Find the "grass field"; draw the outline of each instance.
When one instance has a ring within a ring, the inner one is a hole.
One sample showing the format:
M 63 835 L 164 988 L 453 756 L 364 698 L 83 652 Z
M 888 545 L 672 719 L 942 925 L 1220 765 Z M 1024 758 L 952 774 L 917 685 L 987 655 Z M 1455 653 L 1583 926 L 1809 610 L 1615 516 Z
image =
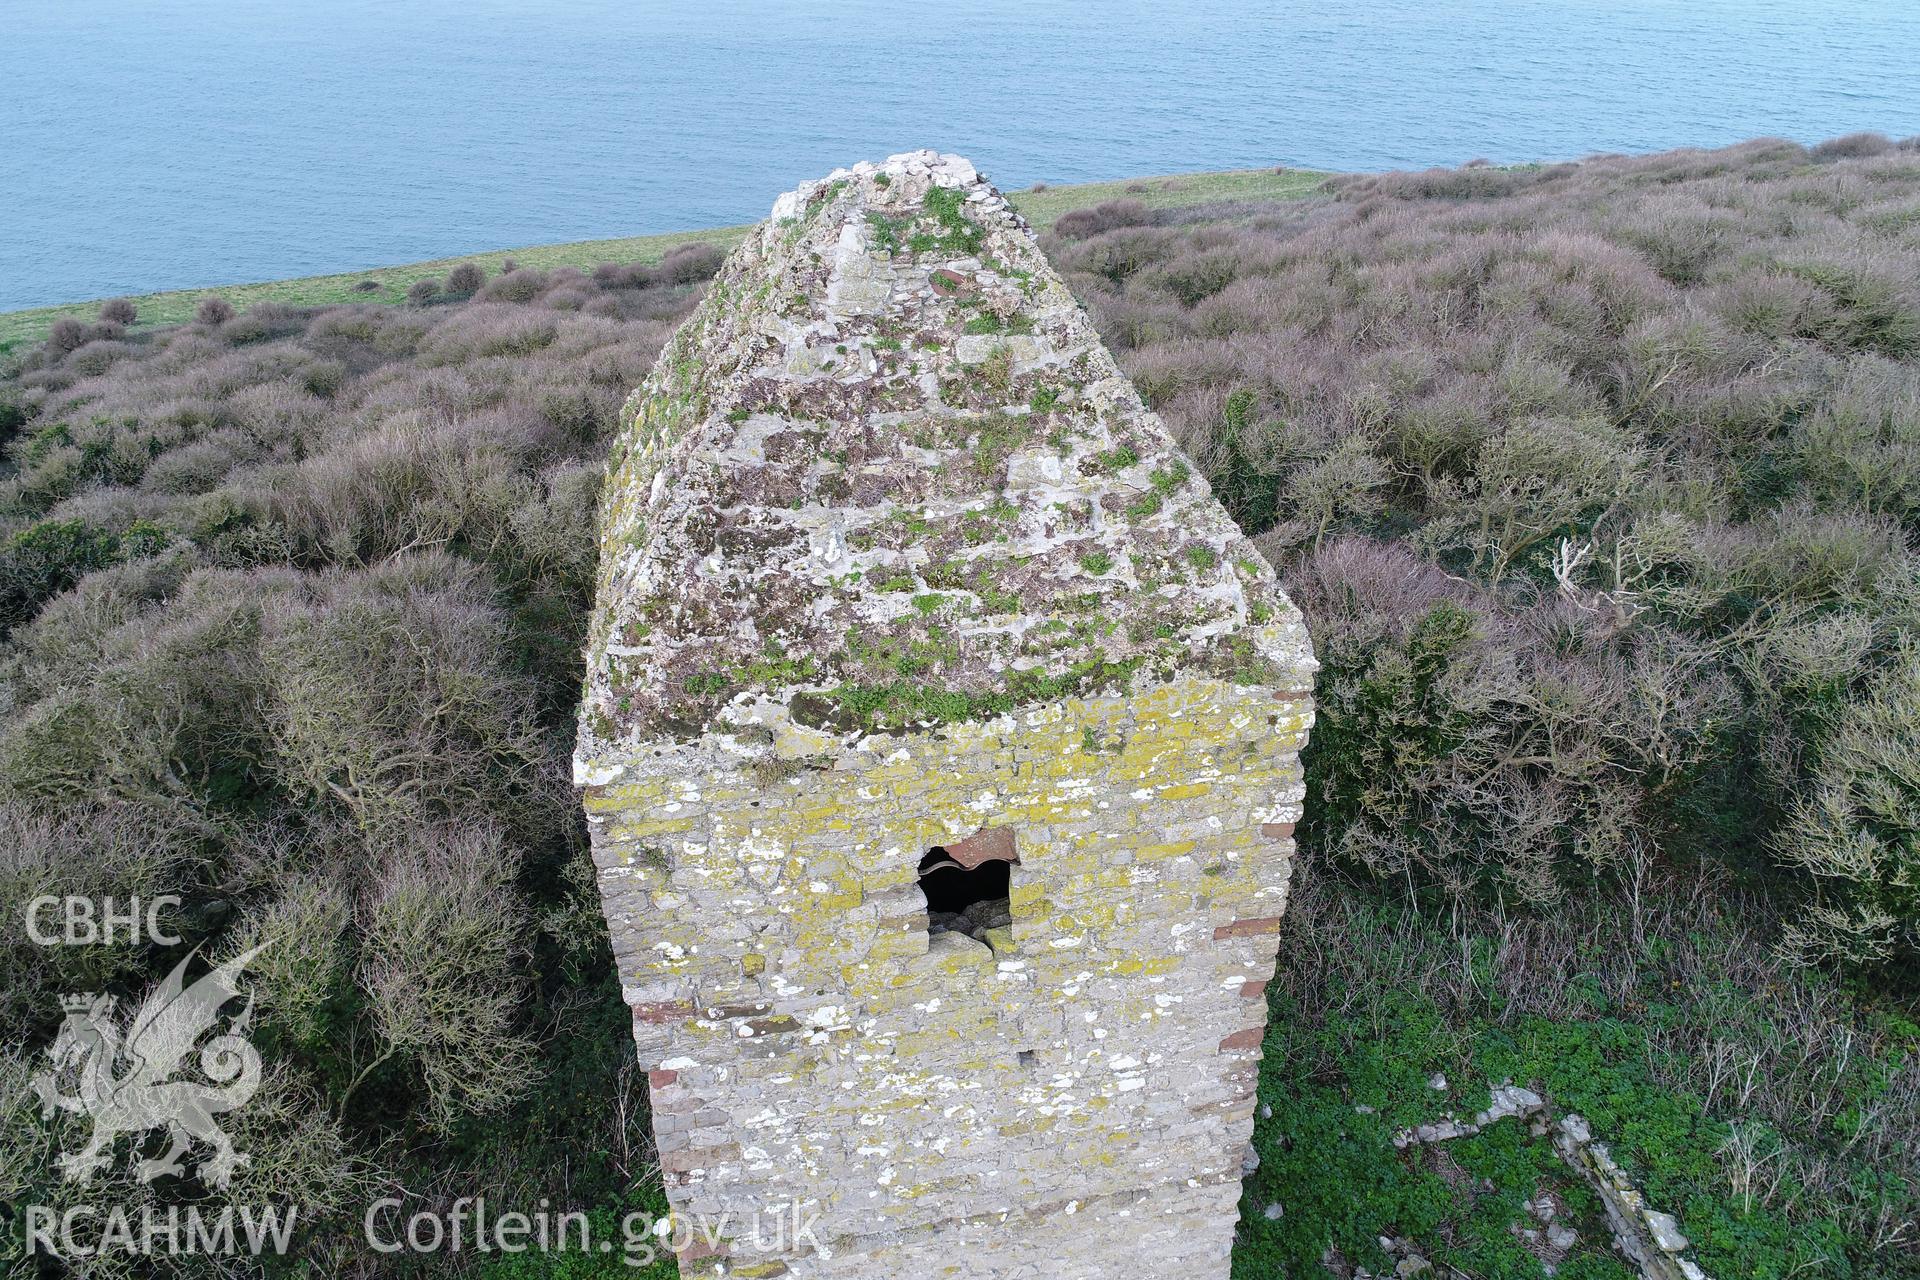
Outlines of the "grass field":
M 182 323 L 191 317 L 199 299 L 217 293 L 239 310 L 266 301 L 295 305 L 322 305 L 349 302 L 400 303 L 416 280 L 442 277 L 458 262 L 475 262 L 493 275 L 509 257 L 525 268 L 547 269 L 568 266 L 586 269 L 607 261 L 653 263 L 678 246 L 702 241 L 730 249 L 750 228 L 738 226 L 480 252 L 423 262 L 289 280 L 180 290 L 133 297 L 139 313 L 138 329 Z M 1304 195 L 1315 189 L 1326 175 L 1314 171 L 1262 169 L 1200 173 L 1052 187 L 1011 193 L 1011 199 L 1038 229 L 1044 230 L 1064 212 L 1119 198 L 1134 199 L 1157 209 L 1232 200 L 1266 200 Z M 101 300 L 0 313 L 0 354 L 43 339 L 55 321 L 64 317 L 92 320 Z

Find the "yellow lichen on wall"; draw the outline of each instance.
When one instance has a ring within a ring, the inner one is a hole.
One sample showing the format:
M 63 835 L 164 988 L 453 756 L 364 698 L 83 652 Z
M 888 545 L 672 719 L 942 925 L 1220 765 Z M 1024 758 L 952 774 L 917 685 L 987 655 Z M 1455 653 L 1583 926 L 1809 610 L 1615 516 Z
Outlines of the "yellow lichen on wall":
M 670 1075 L 655 1095 L 671 1109 L 678 1094 L 699 1102 L 685 1128 L 671 1114 L 661 1136 L 675 1208 L 694 1214 L 798 1204 L 822 1215 L 824 1235 L 844 1242 L 937 1235 L 951 1219 L 1057 1201 L 1114 1202 L 1151 1191 L 1173 1213 L 1199 1212 L 1217 1242 L 1229 1240 L 1277 920 L 1284 910 L 1308 712 L 1297 697 L 1190 676 L 1125 696 L 1076 699 L 920 735 L 880 739 L 766 788 L 751 786 L 711 743 L 667 748 L 634 764 L 655 771 L 586 791 L 602 885 L 645 1066 Z M 915 869 L 926 850 L 999 825 L 1015 830 L 1011 947 L 996 952 L 959 934 L 930 939 Z

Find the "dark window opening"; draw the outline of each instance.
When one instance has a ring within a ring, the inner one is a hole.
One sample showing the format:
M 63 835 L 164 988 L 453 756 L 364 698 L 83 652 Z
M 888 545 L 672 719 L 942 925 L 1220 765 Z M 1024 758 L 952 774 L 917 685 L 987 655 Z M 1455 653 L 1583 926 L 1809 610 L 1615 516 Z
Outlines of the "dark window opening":
M 948 932 L 959 932 L 993 948 L 995 944 L 989 930 L 1011 930 L 1010 888 L 1012 861 L 993 857 L 970 869 L 954 858 L 946 847 L 934 847 L 921 861 L 918 880 L 928 903 L 929 937 Z M 1010 933 L 1000 933 L 1002 944 L 1010 940 Z

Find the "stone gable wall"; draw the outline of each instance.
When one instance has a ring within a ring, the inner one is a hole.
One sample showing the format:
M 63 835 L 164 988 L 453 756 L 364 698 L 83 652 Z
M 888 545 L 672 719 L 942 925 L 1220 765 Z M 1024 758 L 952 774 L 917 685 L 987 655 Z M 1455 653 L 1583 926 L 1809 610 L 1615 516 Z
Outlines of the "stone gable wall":
M 887 1280 L 920 1274 L 987 1280 L 1202 1280 L 1227 1276 L 1276 942 L 1287 893 L 1314 663 L 1299 611 L 1119 368 L 1015 211 L 965 160 L 922 151 L 844 170 L 792 192 L 732 256 L 628 407 L 603 496 L 601 573 L 575 761 L 613 944 L 652 1098 L 667 1194 L 683 1225 L 719 1235 L 680 1254 L 687 1273 Z M 1012 843 L 1011 921 L 931 935 L 919 867 L 935 847 L 971 861 Z M 757 1231 L 782 1218 L 809 1224 L 803 1238 Z

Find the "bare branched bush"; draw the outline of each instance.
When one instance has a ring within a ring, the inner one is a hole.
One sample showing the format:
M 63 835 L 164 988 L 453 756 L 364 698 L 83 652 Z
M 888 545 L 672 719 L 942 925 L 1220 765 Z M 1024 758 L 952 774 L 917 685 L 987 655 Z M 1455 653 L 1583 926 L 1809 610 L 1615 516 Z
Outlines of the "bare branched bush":
M 548 283 L 545 273 L 510 268 L 483 286 L 476 295 L 482 301 L 525 303 L 532 301 L 547 289 Z
M 1289 583 L 1312 619 L 1320 661 L 1318 724 L 1309 749 L 1309 838 L 1334 858 L 1383 878 L 1432 884 L 1459 898 L 1489 893 L 1529 907 L 1559 901 L 1570 885 L 1627 867 L 1648 842 L 1642 778 L 1683 775 L 1698 761 L 1698 722 L 1725 703 L 1682 654 L 1628 651 L 1607 623 L 1556 600 L 1519 613 L 1394 547 L 1351 540 L 1331 543 L 1298 563 Z
M 271 600 L 263 608 L 261 653 L 270 754 L 267 766 L 290 791 L 321 805 L 341 805 L 354 825 L 374 832 L 399 832 L 437 815 L 465 812 L 495 813 L 523 832 L 535 823 L 519 811 L 545 749 L 533 721 L 532 707 L 499 664 L 509 637 L 474 569 L 435 552 L 389 558 L 367 572 L 337 574 Z
M 1871 132 L 1858 132 L 1822 142 L 1811 149 L 1810 156 L 1817 161 L 1845 159 L 1881 155 L 1893 149 L 1894 144 L 1883 135 Z
M 467 297 L 477 293 L 487 280 L 485 270 L 473 263 L 461 263 L 453 268 L 446 278 L 446 291 L 451 295 L 458 297 Z
M 62 317 L 51 326 L 46 343 L 47 350 L 57 355 L 63 355 L 78 349 L 88 341 L 88 328 L 78 320 Z
M 201 300 L 196 307 L 195 319 L 198 324 L 209 327 L 216 327 L 224 324 L 232 319 L 235 313 L 231 304 L 224 299 L 217 296 L 209 296 Z
M 695 243 L 679 246 L 668 252 L 653 270 L 651 283 L 667 285 L 689 285 L 710 279 L 718 270 L 725 257 L 722 251 L 710 244 Z
M 1810 785 L 1796 797 L 1788 820 L 1777 836 L 1781 857 L 1810 877 L 1814 898 L 1788 926 L 1785 942 L 1791 954 L 1852 964 L 1920 966 L 1920 714 L 1920 651 L 1908 649 L 1870 679 L 1860 697 L 1840 701 L 1824 714 L 1824 733 L 1811 745 Z M 1829 688 L 1841 682 L 1829 675 Z
M 288 1238 L 291 1257 L 320 1263 L 337 1247 L 311 1228 L 342 1214 L 353 1216 L 379 1185 L 374 1169 L 354 1152 L 347 1137 L 314 1088 L 283 1064 L 267 1064 L 247 1105 L 221 1116 L 220 1123 L 238 1151 L 247 1154 L 225 1187 L 173 1178 L 141 1178 L 138 1159 L 116 1159 L 85 1184 L 60 1175 L 59 1156 L 86 1145 L 88 1118 L 57 1110 L 49 1115 L 41 1107 L 31 1080 L 43 1065 L 9 1051 L 0 1057 L 0 1194 L 12 1203 L 46 1206 L 56 1215 L 109 1202 L 138 1222 L 148 1215 L 163 1223 L 182 1213 L 182 1180 L 202 1220 L 211 1223 L 223 1213 L 257 1215 L 262 1204 L 299 1205 Z M 241 1277 L 250 1273 L 237 1256 L 161 1251 L 148 1259 L 133 1251 L 107 1248 L 88 1264 L 89 1275 L 105 1277 Z
M 1069 211 L 1056 220 L 1053 229 L 1055 235 L 1068 240 L 1079 240 L 1117 228 L 1149 224 L 1154 219 L 1151 211 L 1140 201 L 1123 199 L 1106 202 L 1088 209 L 1080 209 Z
M 64 992 L 105 989 L 110 983 L 138 972 L 142 961 L 133 946 L 45 946 L 43 938 L 64 936 L 63 901 L 71 897 L 97 902 L 111 896 L 120 902 L 178 894 L 205 881 L 197 864 L 202 838 L 179 814 L 122 803 L 55 809 L 13 801 L 0 805 L 0 890 L 14 907 L 15 923 L 0 938 L 0 1014 L 15 1028 L 45 1028 L 58 1011 L 57 997 Z M 177 914 L 162 925 L 179 925 Z
M 383 1056 L 397 1058 L 422 1074 L 430 1121 L 443 1127 L 466 1115 L 498 1112 L 528 1086 L 532 1070 L 532 1045 L 516 1029 L 518 975 L 526 956 L 525 925 L 509 887 L 514 873 L 513 860 L 500 836 L 481 827 L 415 832 L 381 870 L 362 909 L 365 919 L 363 981 Z
M 299 309 L 281 304 L 266 302 L 250 307 L 225 324 L 222 335 L 227 341 L 237 344 L 264 342 L 273 338 L 291 336 L 304 330 L 307 318 Z

